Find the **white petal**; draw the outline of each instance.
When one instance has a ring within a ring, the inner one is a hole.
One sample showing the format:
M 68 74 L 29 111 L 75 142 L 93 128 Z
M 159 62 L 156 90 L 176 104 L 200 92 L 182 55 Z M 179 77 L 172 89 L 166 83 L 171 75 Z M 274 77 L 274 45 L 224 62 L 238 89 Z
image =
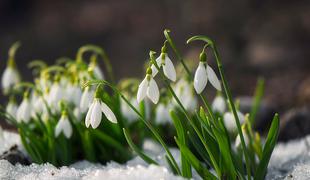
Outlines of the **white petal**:
M 18 111 L 18 106 L 14 103 L 9 103 L 6 108 L 6 112 L 12 116 L 12 117 L 16 119 L 17 109 Z
M 94 105 L 95 105 L 95 102 L 93 102 L 90 106 L 85 119 L 85 124 L 88 129 L 89 126 L 91 121 L 91 117 Z
M 99 100 L 95 100 L 95 103 L 92 111 L 90 123 L 91 125 L 94 129 L 98 127 L 100 124 L 102 117 L 102 113 L 100 105 Z
M 30 119 L 31 115 L 31 105 L 28 99 L 24 99 L 19 107 L 17 111 L 17 121 L 20 122 L 25 121 L 23 122 L 28 123 Z
M 104 75 L 101 70 L 99 66 L 97 64 L 96 67 L 94 69 L 94 73 L 97 78 L 103 80 L 104 79 Z
M 63 122 L 60 120 L 59 120 L 55 128 L 55 137 L 58 137 L 63 130 Z
M 176 71 L 172 62 L 166 53 L 165 58 L 165 65 L 163 67 L 164 74 L 165 74 L 167 78 L 174 82 L 176 81 Z
M 157 104 L 157 103 L 159 99 L 159 90 L 157 85 L 154 79 L 152 77 L 149 83 L 149 87 L 147 89 L 147 95 L 151 101 L 155 104 Z
M 207 74 L 206 69 L 203 63 L 201 62 L 200 62 L 198 67 L 195 73 L 194 82 L 194 87 L 197 93 L 199 94 L 203 91 L 207 84 Z
M 91 102 L 93 99 L 93 95 L 94 93 L 87 88 L 88 89 L 85 89 L 82 95 L 80 103 L 80 109 L 82 113 L 85 113 L 89 107 L 91 103 Z
M 218 91 L 221 91 L 221 84 L 218 78 L 217 77 L 217 76 L 212 68 L 208 65 L 207 66 L 207 75 L 210 82 Z
M 14 85 L 20 81 L 20 78 L 18 73 L 17 70 L 10 67 L 7 67 L 4 72 L 2 78 L 2 87 L 3 89 L 7 89 Z
M 234 116 L 232 113 L 228 112 L 227 111 L 224 115 L 224 118 L 223 118 L 226 129 L 230 132 L 232 132 L 236 131 L 237 127 L 235 123 Z
M 154 64 L 151 65 L 152 73 L 152 77 L 155 77 L 158 72 L 158 70 Z M 162 55 L 160 55 L 156 60 L 156 62 L 160 69 L 161 65 L 161 63 L 162 59 L 161 61 Z
M 170 110 L 171 109 L 163 104 L 159 104 L 156 109 L 156 116 L 155 120 L 157 124 L 162 124 L 171 123 L 171 118 L 169 112 Z
M 104 113 L 108 120 L 112 122 L 113 123 L 117 123 L 117 120 L 113 112 L 112 111 L 105 103 L 101 102 L 100 105 L 101 103 L 101 109 L 103 113 Z
M 67 139 L 68 138 L 69 139 L 72 135 L 72 127 L 69 120 L 68 119 L 64 119 L 66 120 L 63 120 L 63 132 Z
M 233 114 L 234 113 L 228 112 L 224 114 L 224 122 L 225 126 L 229 132 L 235 132 L 237 130 L 237 126 L 235 120 L 235 118 Z M 245 119 L 244 115 L 241 112 L 237 111 L 237 116 L 238 114 L 239 121 L 241 125 L 244 123 Z
M 212 104 L 212 108 L 215 112 L 224 113 L 226 109 L 226 104 L 225 100 L 222 96 L 218 95 L 220 96 L 216 96 Z
M 137 100 L 139 104 L 144 98 L 145 98 L 148 84 L 148 83 L 146 76 L 139 86 L 137 94 Z

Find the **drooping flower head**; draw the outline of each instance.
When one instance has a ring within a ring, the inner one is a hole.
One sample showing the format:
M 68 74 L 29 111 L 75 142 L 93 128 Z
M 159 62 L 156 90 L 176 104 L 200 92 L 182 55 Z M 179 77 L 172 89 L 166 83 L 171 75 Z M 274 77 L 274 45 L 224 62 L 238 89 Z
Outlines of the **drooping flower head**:
M 16 116 L 17 121 L 19 122 L 23 122 L 28 123 L 30 121 L 31 117 L 31 113 L 32 107 L 31 103 L 29 99 L 29 94 L 27 91 L 24 95 L 23 101 L 22 102 L 18 108 Z
M 157 84 L 153 78 L 152 73 L 152 69 L 150 68 L 148 68 L 146 72 L 146 76 L 140 84 L 138 88 L 137 96 L 137 100 L 139 104 L 146 96 L 155 104 L 157 104 L 159 99 L 159 90 Z
M 197 107 L 198 103 L 197 97 L 195 96 L 194 91 L 192 86 L 186 79 L 182 78 L 183 79 L 178 80 L 174 87 L 173 88 L 176 94 L 180 101 L 183 105 L 185 109 L 191 112 L 194 112 Z M 178 105 L 178 104 L 176 100 L 174 100 L 174 103 L 177 107 Z
M 62 132 L 67 139 L 68 139 L 72 136 L 73 130 L 72 131 L 72 126 L 68 118 L 67 112 L 63 110 L 62 115 L 55 128 L 55 137 L 58 137 Z
M 16 67 L 15 58 L 14 60 L 15 53 L 18 48 L 20 45 L 20 43 L 18 42 L 14 44 L 13 45 L 9 51 L 9 57 L 7 62 L 7 66 L 3 73 L 1 81 L 2 83 L 2 88 L 5 94 L 7 94 L 12 87 L 16 84 L 20 82 L 20 77 L 18 71 Z
M 11 116 L 16 119 L 16 118 L 18 107 L 16 103 L 16 101 L 14 97 L 13 96 L 11 97 L 10 98 L 9 102 L 6 107 L 6 112 Z
M 234 133 L 232 132 L 236 132 L 237 128 L 237 124 L 236 123 L 234 114 L 231 112 L 225 112 L 223 118 L 225 126 L 229 132 Z M 237 111 L 237 114 L 240 124 L 243 124 L 245 121 L 245 115 L 239 111 Z
M 223 96 L 219 93 L 218 93 L 214 99 L 212 103 L 212 107 L 213 111 L 223 114 L 225 112 L 226 108 L 226 102 Z
M 176 80 L 176 71 L 174 66 L 170 58 L 168 57 L 166 43 L 167 42 L 166 40 L 163 47 L 162 47 L 160 56 L 156 59 L 156 63 L 158 66 L 159 67 L 163 67 L 163 71 L 166 77 L 172 81 L 175 82 Z M 158 72 L 158 70 L 154 64 L 151 66 L 152 72 L 152 76 L 155 77 Z
M 94 98 L 92 103 L 90 106 L 86 116 L 85 123 L 86 127 L 88 127 L 91 125 L 94 129 L 98 127 L 99 126 L 102 119 L 102 113 L 104 114 L 109 121 L 113 123 L 117 123 L 117 120 L 114 114 L 110 108 L 100 99 L 101 88 L 99 85 L 96 90 Z
M 195 73 L 194 82 L 194 87 L 197 93 L 199 94 L 203 91 L 207 84 L 208 80 L 209 80 L 212 85 L 219 91 L 221 91 L 221 84 L 216 74 L 212 68 L 207 64 L 205 51 L 203 50 L 200 55 L 200 61 L 197 69 Z

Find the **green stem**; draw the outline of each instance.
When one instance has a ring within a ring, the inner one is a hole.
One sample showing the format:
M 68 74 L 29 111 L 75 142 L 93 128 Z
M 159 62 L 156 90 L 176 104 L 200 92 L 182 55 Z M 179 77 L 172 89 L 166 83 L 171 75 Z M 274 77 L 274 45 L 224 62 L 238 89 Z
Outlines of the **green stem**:
M 113 73 L 112 66 L 110 62 L 110 60 L 105 51 L 101 48 L 97 46 L 93 45 L 84 45 L 86 46 L 82 46 L 78 51 L 76 59 L 77 62 L 81 62 L 83 59 L 83 54 L 88 51 L 94 52 L 100 55 L 101 56 L 104 63 L 105 64 L 108 75 L 111 81 L 111 82 L 115 83 Z
M 166 30 L 168 29 L 164 30 L 164 34 L 171 47 L 176 55 L 178 60 L 180 61 L 187 73 L 190 80 L 192 80 L 194 79 L 191 72 L 183 59 L 181 54 L 176 47 L 176 46 L 169 34 L 170 30 Z M 208 112 L 214 122 L 216 120 L 215 116 L 210 105 L 206 99 L 202 94 L 199 94 L 199 96 L 201 99 L 205 107 L 207 108 Z
M 244 154 L 246 163 L 247 175 L 249 180 L 251 179 L 251 169 L 249 161 L 249 158 L 245 142 L 244 137 L 241 126 L 239 118 L 234 104 L 233 101 L 230 89 L 229 89 L 227 81 L 225 75 L 224 76 L 223 66 L 220 59 L 218 51 L 214 43 L 213 43 L 211 44 L 210 44 L 213 51 L 221 77 L 223 84 L 224 90 L 228 100 L 233 113 L 235 118 L 235 122 L 237 125 L 238 132 L 240 136 L 242 147 Z
M 169 90 L 172 94 L 175 99 L 183 112 L 186 118 L 190 123 L 192 127 L 193 127 L 200 139 L 208 153 L 210 157 L 216 171 L 218 175 L 218 177 L 221 177 L 221 172 L 219 167 L 214 157 L 204 139 L 198 128 L 189 116 L 185 108 L 175 93 L 170 84 L 168 79 L 166 78 L 164 74 L 160 68 L 157 64 L 154 57 L 154 52 L 151 51 L 150 54 L 151 60 L 152 62 L 158 70 L 165 84 Z
M 130 107 L 139 117 L 150 130 L 158 141 L 163 147 L 172 163 L 178 174 L 181 175 L 181 172 L 177 164 L 168 147 L 163 140 L 159 134 L 156 130 L 150 123 L 151 122 L 146 121 L 139 111 L 135 108 L 123 94 L 114 86 L 108 82 L 104 80 L 93 80 L 95 81 L 90 81 L 84 84 L 83 87 L 84 88 L 91 85 L 99 84 L 103 84 L 108 86 L 114 91 L 120 95 L 121 97 Z
M 229 102 L 231 109 L 235 118 L 235 123 L 236 123 L 242 146 L 242 148 L 245 158 L 246 163 L 247 175 L 249 180 L 251 179 L 251 169 L 249 161 L 249 157 L 246 146 L 243 133 L 242 130 L 239 118 L 237 114 L 236 108 L 233 101 L 230 89 L 229 89 L 227 81 L 225 75 L 224 76 L 223 66 L 220 59 L 218 51 L 216 47 L 216 46 L 212 40 L 205 36 L 194 36 L 187 41 L 187 43 L 189 43 L 193 41 L 200 40 L 206 42 L 211 48 L 216 60 L 216 61 L 220 74 L 225 93 Z

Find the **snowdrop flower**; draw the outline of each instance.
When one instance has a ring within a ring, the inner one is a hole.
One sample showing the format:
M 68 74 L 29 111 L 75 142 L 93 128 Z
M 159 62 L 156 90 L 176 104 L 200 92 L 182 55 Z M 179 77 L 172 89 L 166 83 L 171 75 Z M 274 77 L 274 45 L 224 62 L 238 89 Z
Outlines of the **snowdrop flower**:
M 80 105 L 80 101 L 82 96 L 82 92 L 80 87 L 78 85 L 74 84 L 70 84 L 66 89 L 67 99 L 68 101 L 73 103 L 75 106 L 79 106 Z
M 249 139 L 249 138 L 245 129 L 245 126 L 242 126 L 242 131 L 244 139 L 246 146 L 248 146 L 250 142 Z M 240 135 L 238 134 L 235 141 L 235 148 L 237 149 L 241 147 L 241 142 Z
M 176 71 L 174 66 L 171 60 L 166 52 L 167 50 L 166 45 L 166 41 L 162 49 L 160 56 L 156 59 L 156 62 L 159 68 L 162 66 L 163 67 L 163 71 L 166 77 L 172 81 L 175 82 L 176 80 Z M 151 66 L 152 72 L 152 76 L 155 77 L 158 72 L 158 70 L 154 64 Z
M 224 115 L 224 122 L 225 126 L 229 132 L 235 132 L 237 130 L 237 126 L 235 120 L 235 118 L 232 112 L 226 112 Z M 245 118 L 244 114 L 239 111 L 237 111 L 238 119 L 239 117 L 240 124 L 243 124 L 245 122 Z
M 158 124 L 164 124 L 171 123 L 172 121 L 170 114 L 170 109 L 172 108 L 171 105 L 166 105 L 162 103 L 161 103 L 157 106 L 156 111 L 155 122 Z
M 130 107 L 122 98 L 121 103 L 121 111 L 123 115 L 128 121 L 132 122 L 136 120 L 138 120 L 139 117 L 138 116 L 134 110 L 130 108 Z M 132 98 L 132 99 L 129 100 L 132 105 L 136 108 L 139 108 L 139 105 L 136 100 Z
M 18 122 L 22 122 L 22 121 L 26 123 L 28 123 L 30 120 L 31 116 L 31 112 L 32 108 L 31 103 L 27 94 L 27 92 L 22 102 L 18 108 L 16 116 L 16 118 Z
M 226 108 L 226 104 L 225 100 L 222 95 L 217 95 L 213 101 L 212 103 L 212 107 L 213 111 L 223 114 L 225 112 Z
M 102 117 L 102 113 L 104 114 L 109 121 L 113 123 L 117 123 L 117 120 L 114 114 L 110 108 L 98 97 L 100 97 L 99 92 L 100 94 L 100 87 L 98 87 L 95 93 L 95 97 L 91 105 L 90 106 L 86 116 L 85 123 L 85 124 L 87 128 L 91 125 L 94 129 L 98 127 L 100 124 Z
M 63 113 L 60 120 L 58 122 L 55 128 L 55 137 L 57 137 L 61 134 L 59 133 L 63 133 L 68 140 L 72 135 L 72 131 L 73 132 L 71 124 L 66 113 Z
M 197 107 L 198 101 L 194 93 L 193 92 L 192 86 L 184 79 L 180 79 L 176 84 L 174 88 L 175 93 L 179 99 L 181 103 L 182 103 L 186 110 L 193 112 Z M 178 105 L 178 104 L 176 100 L 174 100 L 174 103 L 177 107 Z
M 35 98 L 32 102 L 33 106 L 32 117 L 36 117 L 37 113 L 38 114 L 44 113 L 43 112 L 46 107 L 45 103 L 44 102 L 43 97 L 40 96 L 40 97 Z
M 19 48 L 20 44 L 19 42 L 15 42 L 11 48 L 10 47 L 9 54 L 8 63 L 6 69 L 5 69 L 1 80 L 2 84 L 1 84 L 4 91 L 4 93 L 8 93 L 9 89 L 15 85 L 16 84 L 20 82 L 20 77 L 18 72 L 16 68 L 16 65 L 14 57 L 17 49 Z
M 153 69 L 149 68 L 147 70 L 146 76 L 142 82 L 140 84 L 138 88 L 137 96 L 137 100 L 139 104 L 146 96 L 155 104 L 157 104 L 159 99 L 159 90 L 157 85 L 151 74 L 152 74 L 152 70 Z
M 94 75 L 96 78 L 104 80 L 102 79 L 104 79 L 104 75 L 102 71 L 98 65 L 97 60 L 97 55 L 93 55 L 92 57 L 91 55 L 91 62 L 89 66 L 93 69 Z
M 6 108 L 6 112 L 14 118 L 16 119 L 16 118 L 18 107 L 15 101 L 16 100 L 10 100 Z
M 9 92 L 7 91 L 14 86 L 16 84 L 20 82 L 20 78 L 18 72 L 16 68 L 9 66 L 4 70 L 4 72 L 2 78 L 2 87 L 5 92 Z
M 214 71 L 207 63 L 206 60 L 206 55 L 203 51 L 200 55 L 200 60 L 199 65 L 195 73 L 194 80 L 194 87 L 197 93 L 199 94 L 203 91 L 207 84 L 208 80 L 209 80 L 212 85 L 219 91 L 221 91 L 221 84 Z
M 92 102 L 94 93 L 89 87 L 86 87 L 81 97 L 80 106 L 79 105 L 81 113 L 85 113 L 88 109 Z
M 76 107 L 76 109 L 75 107 L 73 113 L 77 120 L 80 121 L 81 119 L 82 114 L 81 113 L 80 108 Z
M 48 100 L 48 104 L 52 107 L 58 112 L 60 111 L 60 109 L 58 105 L 59 102 L 65 97 L 64 95 L 64 91 L 63 89 L 58 82 L 56 82 L 52 85 L 49 95 Z

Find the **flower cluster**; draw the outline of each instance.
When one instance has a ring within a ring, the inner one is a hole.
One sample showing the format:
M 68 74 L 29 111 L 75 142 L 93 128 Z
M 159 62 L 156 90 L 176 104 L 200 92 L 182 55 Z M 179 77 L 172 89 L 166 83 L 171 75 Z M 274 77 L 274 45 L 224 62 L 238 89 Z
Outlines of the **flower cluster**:
M 201 41 L 206 43 L 199 56 L 199 63 L 195 72 L 188 68 L 184 59 L 169 35 L 169 31 L 165 29 L 164 33 L 166 40 L 162 46 L 160 55 L 156 58 L 155 52 L 151 51 L 146 74 L 141 83 L 134 79 L 125 79 L 117 85 L 114 80 L 108 58 L 104 50 L 94 45 L 88 45 L 80 48 L 75 59 L 60 59 L 56 65 L 48 66 L 43 62 L 35 61 L 30 64 L 37 72 L 34 83 L 20 82 L 15 63 L 14 56 L 18 45 L 14 45 L 10 51 L 8 65 L 2 77 L 2 90 L 11 97 L 5 111 L 1 109 L 1 114 L 18 128 L 23 144 L 33 161 L 38 163 L 49 162 L 58 165 L 67 165 L 80 158 L 92 161 L 106 162 L 110 160 L 125 162 L 133 156 L 129 147 L 146 162 L 152 164 L 160 164 L 141 150 L 143 138 L 153 138 L 163 147 L 169 168 L 176 174 L 191 179 L 193 168 L 204 179 L 263 179 L 266 174 L 269 160 L 277 139 L 279 123 L 278 114 L 274 116 L 266 141 L 262 143 L 259 135 L 253 128 L 262 95 L 263 83 L 259 82 L 252 108 L 250 113 L 242 114 L 238 104 L 233 99 L 224 73 L 219 54 L 214 42 L 206 36 L 194 36 L 186 42 Z M 216 90 L 216 95 L 212 103 L 209 103 L 204 92 L 208 81 Z M 179 73 L 168 55 L 168 45 L 172 49 L 185 73 Z M 169 145 L 175 145 L 180 151 L 181 163 L 177 162 L 169 149 Z M 217 66 L 215 71 L 207 60 L 207 52 L 212 52 Z M 106 75 L 99 69 L 98 56 L 102 57 L 107 71 Z M 83 53 L 91 51 L 90 63 L 86 63 L 83 59 Z M 17 105 L 17 98 L 21 93 L 23 97 L 21 103 Z M 169 131 L 162 126 L 168 124 Z M 221 78 L 217 77 L 218 72 Z

